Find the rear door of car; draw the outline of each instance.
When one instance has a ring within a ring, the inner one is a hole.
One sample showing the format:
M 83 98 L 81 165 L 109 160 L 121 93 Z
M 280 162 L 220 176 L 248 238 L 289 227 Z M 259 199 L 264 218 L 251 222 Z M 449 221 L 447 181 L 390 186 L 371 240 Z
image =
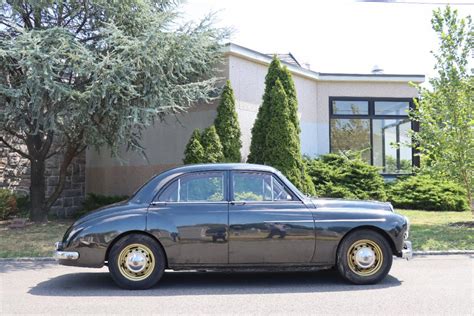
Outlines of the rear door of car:
M 228 263 L 228 206 L 227 171 L 204 171 L 184 174 L 172 180 L 159 193 L 150 207 L 147 225 L 152 233 L 159 238 L 166 250 L 170 265 L 192 265 L 196 264 L 219 265 Z
M 311 262 L 315 247 L 314 222 L 312 213 L 296 195 L 291 192 L 277 176 L 271 173 L 246 171 L 232 171 L 230 177 L 230 193 L 231 201 L 229 207 L 229 264 L 278 264 L 291 263 L 302 264 Z

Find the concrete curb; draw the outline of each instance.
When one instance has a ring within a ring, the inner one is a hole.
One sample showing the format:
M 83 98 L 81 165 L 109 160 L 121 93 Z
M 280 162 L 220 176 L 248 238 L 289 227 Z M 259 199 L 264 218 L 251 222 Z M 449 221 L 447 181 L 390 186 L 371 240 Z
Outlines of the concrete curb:
M 444 251 L 414 251 L 413 254 L 415 256 L 448 255 L 474 255 L 474 250 L 446 250 Z M 56 260 L 51 257 L 21 257 L 19 258 L 0 258 L 0 262 L 27 262 L 31 261 L 48 262 L 55 262 Z
M 413 254 L 415 256 L 437 255 L 474 255 L 474 250 L 445 250 L 443 251 L 414 251 Z

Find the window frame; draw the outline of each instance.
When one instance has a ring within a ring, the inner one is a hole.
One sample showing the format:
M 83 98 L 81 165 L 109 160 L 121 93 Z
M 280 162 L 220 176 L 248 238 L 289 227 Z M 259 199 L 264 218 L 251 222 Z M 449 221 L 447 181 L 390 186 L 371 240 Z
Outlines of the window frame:
M 201 171 L 197 171 L 187 172 L 179 175 L 169 180 L 166 184 L 161 187 L 157 193 L 153 198 L 151 203 L 152 205 L 167 204 L 220 204 L 224 203 L 227 204 L 229 200 L 229 180 L 228 182 L 229 176 L 227 170 L 205 170 Z M 172 185 L 177 181 L 185 177 L 196 174 L 211 174 L 214 173 L 221 173 L 223 176 L 223 187 L 224 193 L 223 191 L 224 198 L 220 201 L 159 201 L 160 196 Z
M 301 202 L 300 198 L 274 173 L 270 172 L 255 170 L 231 170 L 228 178 L 229 196 L 229 202 L 234 203 L 257 204 L 280 203 L 290 203 Z M 267 200 L 257 201 L 247 200 L 240 200 L 238 201 L 234 200 L 234 189 L 233 180 L 234 174 L 243 174 L 247 174 L 268 175 L 275 179 L 291 196 L 293 198 L 290 200 Z
M 407 118 L 410 122 L 410 128 L 415 132 L 419 130 L 419 123 L 410 119 L 408 113 L 405 115 L 387 115 L 375 114 L 375 102 L 408 102 L 409 108 L 411 111 L 414 107 L 414 103 L 413 98 L 380 97 L 359 97 L 337 96 L 329 96 L 329 122 L 328 126 L 329 132 L 329 152 L 332 153 L 331 124 L 331 119 L 369 119 L 369 127 L 370 135 L 369 139 L 370 143 L 370 165 L 374 164 L 373 120 L 382 119 L 402 120 Z M 368 114 L 335 114 L 333 110 L 333 101 L 364 101 L 368 102 Z M 412 167 L 419 167 L 420 163 L 419 160 L 418 151 L 416 148 L 412 148 L 411 153 L 411 159 Z M 381 176 L 393 177 L 406 175 L 411 173 L 385 173 L 381 172 Z M 400 149 L 397 149 L 397 168 L 400 169 Z

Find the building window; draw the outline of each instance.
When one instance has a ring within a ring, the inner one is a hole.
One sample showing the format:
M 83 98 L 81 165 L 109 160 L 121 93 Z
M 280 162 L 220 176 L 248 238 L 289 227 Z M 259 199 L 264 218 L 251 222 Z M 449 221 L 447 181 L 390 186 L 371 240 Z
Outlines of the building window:
M 361 151 L 362 159 L 371 164 L 380 168 L 382 174 L 406 174 L 412 172 L 413 162 L 413 151 L 411 144 L 410 130 L 414 127 L 407 114 L 413 102 L 409 99 L 395 99 L 330 97 L 330 151 L 336 153 L 348 151 Z

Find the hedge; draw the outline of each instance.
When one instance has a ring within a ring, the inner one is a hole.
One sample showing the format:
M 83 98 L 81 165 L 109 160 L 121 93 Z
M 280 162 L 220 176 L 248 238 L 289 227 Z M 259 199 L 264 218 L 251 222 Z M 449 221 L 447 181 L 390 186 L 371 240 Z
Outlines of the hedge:
M 357 154 L 353 154 L 346 156 L 330 153 L 314 159 L 305 158 L 306 169 L 314 184 L 317 196 L 322 197 L 344 198 L 385 201 L 387 197 L 385 191 L 385 185 L 383 177 L 381 176 L 377 167 L 372 166 L 361 160 Z
M 392 203 L 394 207 L 405 209 L 427 210 L 436 211 L 466 211 L 470 209 L 466 197 L 466 192 L 462 187 L 452 181 L 433 178 L 427 175 L 418 175 L 398 179 L 393 183 L 387 185 L 387 190 L 388 200 Z

